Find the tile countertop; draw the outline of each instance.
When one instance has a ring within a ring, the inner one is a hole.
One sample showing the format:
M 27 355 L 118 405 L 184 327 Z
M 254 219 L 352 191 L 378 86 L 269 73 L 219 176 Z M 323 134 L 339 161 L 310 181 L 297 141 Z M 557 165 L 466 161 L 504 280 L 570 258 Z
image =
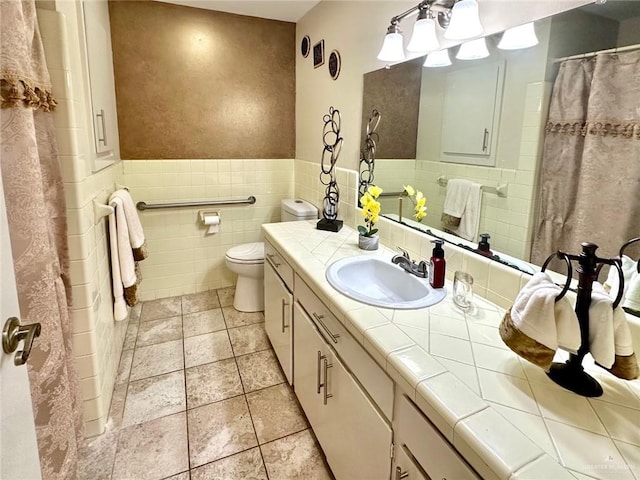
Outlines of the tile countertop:
M 390 260 L 395 252 L 381 244 L 379 251 L 365 252 L 357 247 L 357 232 L 346 226 L 338 233 L 317 230 L 313 221 L 263 224 L 264 237 L 278 249 L 302 278 L 386 372 L 422 410 L 484 479 L 536 480 L 567 479 L 640 479 L 640 381 L 625 382 L 584 360 L 585 367 L 603 386 L 604 396 L 588 399 L 565 390 L 549 380 L 542 370 L 517 356 L 501 340 L 497 329 L 505 310 L 475 295 L 473 309 L 465 313 L 454 305 L 449 295 L 437 305 L 420 310 L 396 310 L 373 307 L 348 298 L 331 287 L 325 279 L 326 267 L 340 258 L 357 255 L 368 255 Z M 564 352 L 559 352 L 555 360 L 564 362 Z M 451 283 L 447 281 L 446 288 L 451 292 Z

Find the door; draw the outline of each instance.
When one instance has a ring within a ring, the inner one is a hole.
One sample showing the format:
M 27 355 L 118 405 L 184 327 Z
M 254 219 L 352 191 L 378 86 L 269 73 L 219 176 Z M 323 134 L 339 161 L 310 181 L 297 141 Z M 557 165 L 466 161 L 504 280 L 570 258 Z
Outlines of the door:
M 280 364 L 290 385 L 293 385 L 293 380 L 292 367 L 293 363 L 292 359 L 293 355 L 291 326 L 292 314 L 292 304 L 293 298 L 273 267 L 269 261 L 265 261 L 264 270 L 265 302 L 265 328 Z
M 27 369 L 26 365 L 14 366 L 14 353 L 6 354 L 0 349 L 0 453 L 0 477 L 4 480 L 40 480 L 41 476 Z M 0 281 L 0 316 L 2 326 L 9 317 L 20 318 L 12 257 L 2 183 L 0 181 Z

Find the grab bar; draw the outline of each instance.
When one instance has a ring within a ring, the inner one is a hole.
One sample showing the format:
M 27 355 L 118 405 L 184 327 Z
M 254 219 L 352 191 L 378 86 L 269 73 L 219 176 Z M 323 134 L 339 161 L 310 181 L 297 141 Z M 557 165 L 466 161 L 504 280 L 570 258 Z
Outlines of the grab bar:
M 384 192 L 384 191 L 378 196 L 380 197 L 395 197 L 408 196 L 406 189 L 402 191 L 388 192 Z
M 508 191 L 508 184 L 501 184 L 496 187 L 492 187 L 484 185 L 481 185 L 481 190 L 486 193 L 491 193 L 495 194 L 499 197 L 503 197 L 503 198 L 507 197 Z M 448 183 L 448 178 L 444 176 L 439 176 L 437 179 L 437 183 L 442 187 L 446 187 Z
M 246 199 L 215 200 L 209 201 L 185 202 L 154 204 L 148 204 L 145 202 L 141 201 L 136 204 L 136 208 L 141 211 L 149 209 L 175 208 L 188 207 L 215 206 L 224 205 L 247 204 L 252 204 L 256 203 L 256 196 L 250 196 Z

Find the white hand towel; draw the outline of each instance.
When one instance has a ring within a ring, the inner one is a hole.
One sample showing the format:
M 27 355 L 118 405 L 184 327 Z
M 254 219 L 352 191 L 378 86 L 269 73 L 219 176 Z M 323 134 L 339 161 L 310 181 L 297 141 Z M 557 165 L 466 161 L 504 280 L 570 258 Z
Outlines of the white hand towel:
M 481 184 L 471 182 L 471 184 L 459 226 L 450 230 L 454 232 L 454 233 L 467 240 L 472 241 L 477 241 L 480 217 L 481 189 Z
M 628 283 L 628 287 L 625 285 L 625 295 L 622 302 L 622 306 L 626 308 L 635 312 L 640 312 L 640 275 L 634 269 L 634 274 Z M 634 267 L 635 269 L 635 262 Z
M 634 276 L 637 275 L 637 262 L 624 254 L 621 260 L 621 265 L 623 273 L 624 283 L 624 289 L 623 298 L 625 297 L 631 281 Z M 614 266 L 610 266 L 607 279 L 603 285 L 605 290 L 608 291 L 614 299 L 617 294 L 619 285 L 619 277 L 617 268 Z
M 110 198 L 110 203 L 114 198 L 118 198 L 122 202 L 124 217 L 127 224 L 130 245 L 133 250 L 134 259 L 138 261 L 145 259 L 147 256 L 146 246 L 144 232 L 132 198 L 129 192 L 123 188 L 114 192 Z
M 108 215 L 110 243 L 111 271 L 114 302 L 113 311 L 115 321 L 121 321 L 127 318 L 128 314 L 128 308 L 125 301 L 118 252 L 118 239 L 115 212 Z
M 589 350 L 595 361 L 600 365 L 608 369 L 611 368 L 615 360 L 614 330 L 612 300 L 600 283 L 594 282 L 592 288 L 591 302 L 589 309 Z
M 511 316 L 514 326 L 524 334 L 554 351 L 559 347 L 571 352 L 576 352 L 581 344 L 580 330 L 578 320 L 571 303 L 566 296 L 555 302 L 556 297 L 561 293 L 561 288 L 554 284 L 550 276 L 544 272 L 537 272 L 529 281 L 517 296 L 511 309 Z
M 462 218 L 470 191 L 472 185 L 472 181 L 461 179 L 451 179 L 447 182 L 446 191 L 443 209 L 444 213 L 458 218 Z

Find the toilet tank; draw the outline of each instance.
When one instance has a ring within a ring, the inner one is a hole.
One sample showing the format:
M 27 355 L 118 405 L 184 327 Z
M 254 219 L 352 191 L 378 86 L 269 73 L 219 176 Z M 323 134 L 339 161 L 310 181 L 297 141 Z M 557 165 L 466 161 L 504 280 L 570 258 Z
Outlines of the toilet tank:
M 281 221 L 285 222 L 290 221 L 317 219 L 318 211 L 316 207 L 306 201 L 297 199 L 285 199 L 281 201 Z

